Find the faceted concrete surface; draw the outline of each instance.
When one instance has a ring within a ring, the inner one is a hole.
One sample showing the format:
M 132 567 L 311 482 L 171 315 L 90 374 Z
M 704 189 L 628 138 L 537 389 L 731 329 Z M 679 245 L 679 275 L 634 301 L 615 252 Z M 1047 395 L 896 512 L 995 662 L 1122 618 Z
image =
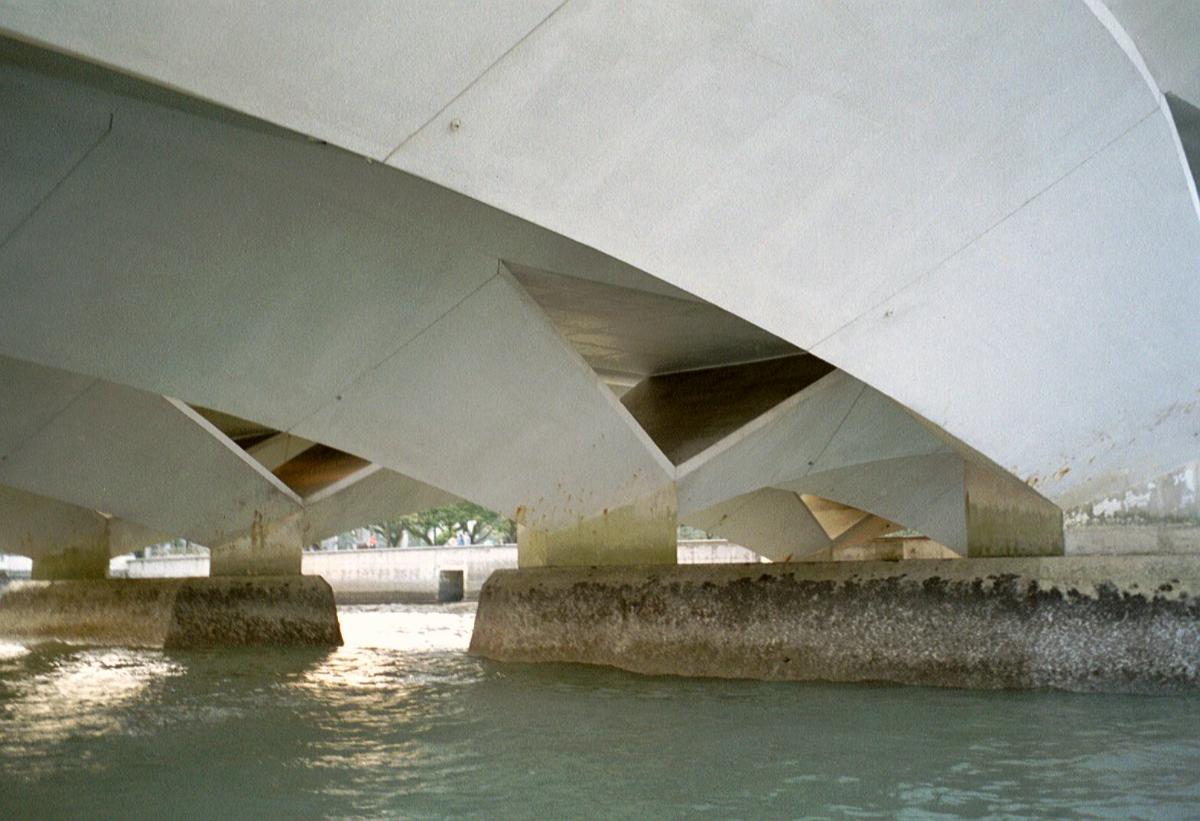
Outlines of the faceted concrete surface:
M 827 5 L 748 3 L 727 14 L 700 3 L 622 7 L 587 2 L 510 14 L 398 11 L 370 38 L 345 19 L 309 9 L 276 21 L 283 43 L 261 48 L 262 11 L 115 4 L 0 2 L 0 31 L 197 96 L 141 88 L 7 46 L 1 93 L 7 140 L 0 173 L 15 192 L 0 214 L 0 352 L 240 415 L 370 460 L 507 513 L 519 505 L 554 530 L 657 491 L 665 466 L 554 337 L 540 313 L 580 316 L 582 302 L 615 300 L 611 291 L 566 288 L 569 279 L 704 300 L 873 386 L 1059 502 L 1073 492 L 1089 499 L 1165 471 L 1194 454 L 1193 311 L 1200 232 L 1194 188 L 1166 91 L 1195 104 L 1190 36 L 1199 17 L 1186 3 L 1147 15 L 1100 2 L 1012 5 L 933 2 L 902 9 L 849 0 Z M 521 329 L 492 328 L 509 284 L 539 290 L 544 304 L 512 310 Z M 577 322 L 573 339 L 607 351 L 614 327 L 602 321 L 596 329 Z M 486 386 L 487 410 L 459 401 L 464 385 Z M 312 84 L 312 54 L 340 54 Z M 312 142 L 233 113 L 238 110 L 318 139 Z M 412 407 L 377 402 L 407 386 Z M 381 99 L 402 104 L 403 113 L 379 118 Z M 474 476 L 522 476 L 519 488 Z M 70 340 L 41 332 L 59 325 L 76 329 Z M 453 454 L 421 442 L 455 441 Z M 395 42 L 420 43 L 397 57 Z
M 332 590 L 322 578 L 313 576 L 218 578 L 119 580 L 81 580 L 46 582 L 13 582 L 0 589 L 0 632 L 2 636 L 30 640 L 78 641 L 92 644 L 146 646 L 182 649 L 219 646 L 288 645 L 340 646 L 341 637 Z
M 640 673 L 782 680 L 882 681 L 940 686 L 1156 692 L 1200 688 L 1200 570 L 1192 560 L 1163 557 L 1060 557 L 886 562 L 654 567 L 543 568 L 497 571 L 483 587 L 470 649 L 473 654 L 507 662 L 567 662 L 609 665 Z

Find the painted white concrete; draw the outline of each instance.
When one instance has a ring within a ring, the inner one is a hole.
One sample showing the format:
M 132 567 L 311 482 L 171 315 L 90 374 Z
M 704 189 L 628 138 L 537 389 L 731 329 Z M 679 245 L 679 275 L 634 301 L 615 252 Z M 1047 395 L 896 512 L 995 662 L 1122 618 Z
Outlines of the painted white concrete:
M 32 570 L 32 559 L 24 556 L 8 554 L 0 554 L 0 573 L 6 574 L 10 577 L 16 577 L 27 578 Z
M 277 7 L 222 0 L 183 6 L 146 0 L 122 0 L 99 6 L 83 3 L 46 4 L 5 1 L 0 9 L 5 28 L 41 40 L 54 40 L 68 51 L 89 55 L 194 94 L 334 142 L 369 156 L 384 156 L 408 135 L 419 129 L 439 108 L 551 13 L 561 0 L 510 0 L 482 5 L 464 0 L 410 3 L 358 0 L 333 6 L 296 7 L 281 15 Z M 247 73 L 245 60 L 253 58 L 254 70 Z
M 51 552 L 67 551 L 102 552 L 107 556 L 107 520 L 95 511 L 0 485 L 0 553 L 22 555 L 32 558 Z
M 804 555 L 830 546 L 835 536 L 843 541 L 877 535 L 874 519 L 883 531 L 895 525 L 911 528 L 965 556 L 999 549 L 1016 554 L 1062 553 L 1062 521 L 1037 523 L 1051 512 L 1049 503 L 966 447 L 913 417 L 894 401 L 841 371 L 829 374 L 678 466 L 680 519 L 738 540 L 773 558 Z M 801 498 L 807 494 L 873 514 L 862 533 L 831 533 L 824 529 Z M 1011 521 L 1012 532 L 1004 534 L 972 521 L 981 511 L 1002 509 Z M 720 526 L 735 528 L 722 533 Z
M 288 488 L 187 406 L 149 393 L 0 356 L 0 429 L 14 433 L 0 441 L 0 484 L 143 525 L 152 530 L 204 544 L 219 544 L 250 527 L 255 512 L 271 521 L 299 509 L 300 500 Z
M 219 408 L 330 444 L 503 511 L 549 492 L 552 519 L 631 500 L 671 472 L 556 343 L 560 343 L 498 272 L 501 259 L 557 273 L 699 296 L 817 355 L 914 411 L 1065 505 L 1096 498 L 1195 458 L 1200 232 L 1194 192 L 1160 88 L 1193 100 L 1195 3 L 1109 4 L 1149 66 L 1152 84 L 1092 2 L 959 3 L 948 0 L 893 4 L 846 0 L 824 4 L 579 2 L 522 8 L 497 25 L 493 10 L 388 8 L 375 28 L 370 15 L 306 9 L 271 17 L 272 43 L 259 46 L 264 12 L 239 4 L 171 5 L 3 0 L 0 29 L 98 60 L 368 155 L 501 210 L 316 145 L 4 69 L 4 178 L 17 181 L 11 206 L 0 212 L 0 352 Z M 835 381 L 804 401 L 804 441 L 823 442 L 855 401 L 854 384 Z M 695 475 L 686 491 L 694 510 L 797 476 Z M 833 460 L 826 474 L 858 466 L 850 443 L 794 454 L 799 461 Z M 501 336 L 455 338 L 468 325 L 494 329 L 498 310 L 514 310 L 523 327 Z M 491 400 L 487 418 L 447 400 L 476 387 Z M 450 459 L 431 452 L 422 437 L 466 432 Z M 418 398 L 411 418 L 379 404 L 403 388 Z M 746 474 L 782 440 L 741 447 Z M 932 464 L 940 458 L 936 450 L 888 457 Z M 72 328 L 69 340 L 39 333 L 52 325 Z M 376 328 L 397 330 L 381 345 Z
M 216 547 L 242 536 L 256 518 L 266 525 L 298 515 L 292 550 L 362 524 L 456 501 L 456 496 L 374 465 L 302 500 L 265 467 L 183 403 L 122 386 L 0 356 L 0 550 L 37 556 L 102 542 L 115 555 L 177 537 Z
M 1196 47 L 1200 39 L 1200 11 L 1192 0 L 1158 0 L 1152 3 L 1141 0 L 1093 0 L 1096 4 L 1108 10 L 1118 22 L 1137 50 L 1158 87 L 1165 93 L 1173 93 L 1195 105 L 1200 104 L 1200 50 Z
M 340 398 L 294 427 L 299 434 L 340 447 L 457 493 L 510 516 L 525 505 L 527 524 L 552 529 L 650 494 L 671 480 L 673 468 L 578 353 L 565 344 L 542 311 L 503 270 L 471 294 L 417 338 L 341 391 Z M 480 391 L 487 401 L 469 398 L 473 391 Z
M 130 559 L 124 563 L 127 578 L 170 578 L 201 577 L 209 575 L 210 561 L 209 556 L 201 554 L 192 555 L 162 556 L 143 559 Z
M 160 109 L 12 69 L 0 96 L 62 95 L 116 110 L 109 135 L 0 250 L 0 349 L 223 410 L 345 450 L 511 515 L 520 503 L 554 524 L 638 498 L 669 481 L 670 466 L 594 373 L 496 260 L 510 252 L 537 266 L 567 268 L 617 285 L 643 276 L 607 258 L 444 191 L 332 150 Z M 82 344 L 61 344 L 36 330 L 49 321 L 74 328 Z M 363 197 L 384 213 L 364 218 Z M 22 116 L 48 117 L 41 108 Z

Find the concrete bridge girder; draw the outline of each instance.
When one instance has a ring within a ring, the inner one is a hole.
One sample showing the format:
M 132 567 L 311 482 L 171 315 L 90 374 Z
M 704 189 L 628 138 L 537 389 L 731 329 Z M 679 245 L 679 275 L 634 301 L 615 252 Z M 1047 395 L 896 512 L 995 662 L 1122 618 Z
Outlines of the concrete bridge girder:
M 1173 417 L 1153 442 L 1140 429 L 1195 390 L 1182 374 L 1197 341 L 1179 307 L 1192 305 L 1200 224 L 1162 91 L 1197 104 L 1194 38 L 1200 14 L 1189 0 L 1003 4 L 928 3 L 917 10 L 848 1 L 831 5 L 751 3 L 718 13 L 705 4 L 627 5 L 616 14 L 605 3 L 517 4 L 503 13 L 476 7 L 418 13 L 400 3 L 372 36 L 316 7 L 268 23 L 287 32 L 267 47 L 249 33 L 268 25 L 260 8 L 123 5 L 101 9 L 79 0 L 49 10 L 38 0 L 11 0 L 0 13 L 0 29 L 232 107 L 448 186 L 624 260 L 728 309 L 859 376 L 1025 478 L 1034 476 L 1055 501 L 1077 490 L 1098 497 L 1122 481 L 1141 481 L 1175 467 L 1192 427 Z M 229 404 L 188 392 L 213 388 L 194 374 L 172 387 L 134 383 L 262 419 L 245 397 Z M 1097 343 L 1140 362 L 1139 367 L 1090 368 Z M 1137 341 L 1125 337 L 1131 303 L 1160 321 L 1137 321 Z M 1041 403 L 1025 402 L 1021 391 L 1051 371 Z M 756 286 L 745 289 L 727 273 L 754 269 Z M 282 400 L 260 410 L 298 418 Z M 1041 344 L 1046 325 L 1056 326 L 1056 345 Z M 370 203 L 370 185 L 345 185 Z M 105 116 L 78 134 L 103 132 Z
M 3 66 L 0 171 L 16 193 L 0 213 L 0 352 L 261 420 L 517 514 L 539 563 L 642 557 L 679 515 L 710 517 L 770 542 L 821 521 L 804 497 L 819 494 L 867 513 L 828 541 L 832 549 L 897 522 L 922 530 L 967 556 L 1061 551 L 1061 515 L 1051 502 L 1087 502 L 1164 473 L 1194 456 L 1200 202 L 1193 177 L 1197 5 L 1184 2 L 922 3 L 915 6 L 850 0 L 819 4 L 573 3 L 506 8 L 401 9 L 373 32 L 317 5 L 280 19 L 248 4 L 158 6 L 10 0 L 0 10 L 0 28 L 323 139 L 405 172 L 388 177 L 356 158 L 167 94 L 117 100 L 99 83 L 56 80 Z M 520 305 L 523 292 L 498 267 L 502 262 L 702 298 L 840 369 L 677 465 L 638 430 L 533 308 L 513 312 L 525 326 L 454 344 L 454 324 L 496 330 L 495 306 Z M 1125 569 L 1056 572 L 1016 560 L 1018 583 L 991 586 L 993 561 L 951 576 L 980 632 L 928 630 L 921 580 L 946 585 L 946 569 L 925 567 L 898 584 L 890 567 L 864 591 L 901 587 L 922 636 L 954 639 L 949 655 L 970 673 L 999 606 L 1025 635 L 1038 588 L 1069 591 L 1046 610 L 1057 624 L 1093 610 L 1075 601 L 1116 588 L 1131 606 L 1071 632 L 1033 631 L 1014 646 L 1019 670 L 1042 648 L 1120 627 L 1121 664 L 1142 665 L 1145 626 L 1166 611 L 1187 630 L 1195 608 L 1111 583 Z M 663 601 L 659 574 L 589 572 L 529 574 L 499 595 L 515 628 L 553 637 L 580 577 L 600 592 L 579 613 L 588 639 L 603 633 L 614 596 L 631 587 Z M 789 677 L 773 656 L 744 639 L 761 633 L 753 619 L 732 626 L 728 655 L 701 640 L 680 642 L 699 663 L 635 669 Z M 303 513 L 256 521 L 230 555 L 238 568 L 287 553 Z M 747 578 L 662 573 L 691 603 L 745 601 Z M 752 574 L 807 601 L 812 587 L 862 575 L 811 565 L 812 574 Z M 454 385 L 429 373 L 430 362 L 465 374 L 488 391 L 489 410 L 456 406 Z M 505 479 L 493 483 L 453 469 L 420 438 L 466 432 L 448 461 Z M 1151 651 L 1172 672 L 1196 649 L 1188 642 Z M 405 384 L 418 396 L 412 419 L 385 403 Z M 59 322 L 77 331 L 81 344 L 38 336 Z M 1179 594 L 1156 568 L 1135 585 Z M 1054 657 L 1024 683 L 1060 682 Z M 1109 665 L 1103 652 L 1084 655 L 1082 679 Z M 630 623 L 622 611 L 612 646 L 626 655 Z M 607 647 L 579 640 L 570 624 L 563 647 Z M 874 660 L 907 643 L 887 640 Z
M 31 96 L 62 97 L 76 104 L 53 116 L 101 122 L 102 137 L 76 167 L 57 155 L 23 169 L 49 198 L 29 211 L 0 252 L 0 350 L 233 413 L 356 454 L 511 515 L 521 505 L 528 527 L 549 531 L 655 495 L 671 482 L 669 466 L 587 364 L 565 342 L 498 261 L 509 253 L 538 267 L 583 271 L 601 283 L 649 279 L 629 267 L 464 198 L 296 138 L 246 129 L 7 66 L 12 82 L 0 89 L 4 105 L 26 119 L 11 123 L 18 144 L 57 127 L 44 109 L 25 110 L 15 103 Z M 94 342 L 87 346 L 49 346 L 33 328 L 53 317 Z M 27 288 L 40 293 L 36 303 L 11 311 Z M 157 283 L 153 305 L 140 296 L 147 280 Z M 238 363 L 233 369 L 213 369 L 213 359 Z M 46 280 L 61 283 L 53 293 L 40 288 Z M 377 328 L 400 328 L 381 340 Z M 230 291 L 251 296 L 230 304 Z M 166 344 L 165 356 L 144 355 Z M 87 307 L 76 297 L 93 293 Z M 362 319 L 348 328 L 344 316 Z
M 390 518 L 461 501 L 460 497 L 377 465 L 372 465 L 304 499 L 303 520 L 305 544 L 314 543 L 357 527 Z
M 341 399 L 294 428 L 302 435 L 371 455 L 372 459 L 510 515 L 520 509 L 519 521 L 526 530 L 547 533 L 571 529 L 583 521 L 598 519 L 598 526 L 615 526 L 618 509 L 652 497 L 672 482 L 672 467 L 588 364 L 563 340 L 543 312 L 504 268 L 412 343 L 370 372 L 370 377 L 342 390 Z M 667 503 L 664 513 L 674 522 L 674 503 Z M 402 404 L 389 400 L 398 394 L 407 397 Z
M 546 329 L 550 327 L 498 265 L 503 258 L 607 281 L 652 282 L 642 273 L 564 238 L 403 174 L 381 175 L 350 156 L 256 124 L 124 96 L 17 68 L 3 104 L 11 111 L 16 162 L 3 170 L 23 184 L 10 213 L 0 212 L 11 235 L 0 252 L 0 305 L 20 306 L 0 315 L 0 350 L 235 412 L 332 444 L 507 512 L 519 509 L 532 528 L 551 533 L 605 516 L 607 511 L 667 498 L 674 474 L 586 370 Z M 935 419 L 998 458 L 1001 451 L 1065 441 L 1070 451 L 1074 413 L 1052 414 L 1065 423 L 1030 418 L 1020 443 L 997 439 L 996 407 L 962 409 L 996 396 L 996 389 L 979 390 L 979 362 L 998 356 L 1007 394 L 1015 394 L 1013 373 L 1029 366 L 1047 372 L 1046 351 L 1021 348 L 1036 332 L 1009 334 L 984 309 L 946 312 L 937 322 L 950 322 L 937 335 L 928 332 L 927 307 L 943 301 L 950 268 L 969 280 L 1012 258 L 1043 225 L 1073 225 L 1069 239 L 1078 245 L 1068 254 L 1050 248 L 1053 264 L 1020 256 L 1022 271 L 982 282 L 987 299 L 1012 308 L 1003 321 L 1025 321 L 1029 294 L 1073 280 L 1077 260 L 1100 258 L 1106 275 L 1131 266 L 1128 251 L 1171 224 L 1171 241 L 1147 244 L 1161 252 L 1149 267 L 1178 274 L 1190 233 L 1179 221 L 1176 186 L 1164 185 L 1164 202 L 1151 203 L 1127 231 L 1109 230 L 1139 196 L 1102 196 L 1109 172 L 1165 180 L 1162 124 L 1143 111 L 1144 89 L 1129 81 L 1131 66 L 1108 53 L 1114 46 L 1092 19 L 1074 12 L 1048 24 L 1044 9 L 1033 9 L 1028 20 L 1009 20 L 1004 11 L 950 11 L 969 30 L 1020 33 L 1043 24 L 1049 39 L 1077 45 L 1097 62 L 1075 88 L 1080 100 L 1065 100 L 1034 73 L 1059 59 L 1043 42 L 1017 66 L 1004 50 L 1004 36 L 988 44 L 982 75 L 1007 68 L 1034 84 L 1031 107 L 1006 97 L 981 114 L 996 118 L 995 153 L 964 156 L 934 126 L 965 127 L 941 101 L 917 94 L 915 111 L 930 113 L 931 151 L 914 156 L 899 152 L 919 168 L 944 170 L 942 161 L 962 163 L 953 183 L 996 193 L 965 209 L 953 191 L 938 191 L 935 199 L 954 214 L 902 209 L 903 219 L 927 220 L 851 238 L 832 231 L 822 234 L 847 247 L 820 246 L 820 259 L 854 263 L 821 268 L 845 273 L 838 293 L 885 295 L 901 309 L 880 307 L 881 316 L 819 310 L 831 284 L 795 261 L 778 243 L 762 243 L 763 289 L 779 298 L 746 305 L 745 296 L 715 284 L 714 259 L 733 269 L 728 248 L 709 247 L 720 232 L 700 228 L 711 215 L 697 211 L 683 227 L 662 226 L 662 214 L 645 212 L 653 198 L 631 201 L 629 212 L 661 232 L 624 231 L 601 237 L 596 246 L 610 250 L 635 235 L 650 246 L 630 249 L 629 259 L 646 261 L 648 268 L 817 350 L 920 407 L 936 408 Z M 938 438 L 888 435 L 873 444 L 866 438 L 888 428 L 885 415 L 848 423 L 862 434 L 811 454 L 841 470 L 860 458 L 880 464 L 895 442 L 923 441 L 935 455 Z M 682 483 L 678 495 L 681 513 L 706 495 L 711 505 L 761 488 L 787 486 L 820 472 L 816 463 L 808 474 L 758 476 L 725 488 L 719 475 Z M 16 3 L 0 17 L 0 24 L 49 43 L 76 23 L 41 17 Z M 455 370 L 462 366 L 466 385 L 480 385 L 505 401 L 487 410 L 506 417 L 505 428 L 455 404 Z M 468 325 L 493 328 L 500 308 L 525 302 L 511 314 L 528 325 L 521 332 L 454 347 L 450 338 Z M 761 178 L 760 158 L 740 151 L 732 145 L 730 174 L 710 176 L 713 192 Z M 534 388 L 514 388 L 498 378 L 516 359 L 552 365 L 553 376 Z M 470 432 L 450 458 L 425 450 L 405 453 L 400 441 L 420 448 L 431 418 L 439 431 Z M 553 86 L 537 62 L 518 55 L 479 85 L 501 100 L 505 81 L 528 71 Z M 854 414 L 868 413 L 872 404 L 835 391 L 827 397 L 832 413 L 813 413 L 803 427 L 820 443 L 820 427 L 840 424 L 835 404 L 848 401 Z M 79 327 L 92 346 L 48 345 L 35 331 L 40 324 L 65 321 Z M 454 469 L 482 452 L 513 479 L 498 488 Z M 397 157 L 414 157 L 453 179 L 455 171 L 439 165 L 444 147 L 423 132 Z M 1148 469 L 1162 454 L 1134 442 L 1132 450 L 1110 449 L 1096 464 L 1135 464 Z M 425 403 L 408 416 L 367 405 L 407 387 Z M 324 314 L 362 316 L 364 328 L 392 323 L 402 329 L 382 344 L 360 329 L 332 323 Z M 609 455 L 598 472 L 589 445 L 574 434 L 599 419 Z M 1055 495 L 1100 468 L 1075 465 L 1039 485 Z M 469 127 L 455 139 L 471 148 L 463 168 L 499 146 Z M 571 408 L 588 408 L 571 419 L 529 399 L 539 393 L 580 398 Z M 551 23 L 566 22 L 570 38 L 590 38 L 581 21 L 603 22 L 568 9 Z M 1011 162 L 1020 167 L 1020 175 L 1006 177 L 999 193 L 978 175 Z M 1013 118 L 1042 126 L 1059 141 L 1048 147 L 1021 130 L 1007 127 Z M 504 114 L 474 87 L 462 102 L 489 117 Z M 119 52 L 140 36 L 135 26 L 98 37 Z M 774 214 L 786 224 L 814 232 L 845 203 L 836 196 L 812 226 Z M 1184 443 L 1191 424 L 1178 413 L 1166 421 L 1167 440 Z M 1082 312 L 1126 310 L 1090 292 Z M 932 32 L 917 24 L 875 37 L 927 38 Z M 61 282 L 38 305 L 21 303 L 45 281 Z M 166 366 L 143 353 L 163 338 L 170 340 Z M 72 295 L 89 289 L 101 299 L 90 316 Z M 161 311 L 138 295 L 149 280 L 157 283 Z M 613 211 L 602 207 L 589 214 L 603 228 L 613 229 Z M 854 214 L 866 220 L 896 211 L 885 195 L 874 212 Z M 1004 463 L 1018 470 L 1043 458 L 1032 451 Z M 1079 416 L 1110 414 L 1111 403 L 1093 400 Z M 1165 402 L 1180 380 L 1161 378 L 1155 394 Z M 495 195 L 522 208 L 522 185 Z M 779 317 L 817 319 L 801 333 Z M 56 101 L 54 111 L 24 102 L 38 95 Z M 686 149 L 696 137 L 689 132 L 666 135 Z M 251 295 L 246 305 L 229 305 L 233 288 Z M 959 328 L 960 314 L 982 317 L 978 327 Z M 523 424 L 536 419 L 537 443 L 524 438 Z M 161 52 L 155 69 L 172 70 L 172 55 Z M 794 292 L 813 299 L 812 305 L 786 305 Z M 864 144 L 884 145 L 890 137 L 871 131 Z M 631 138 L 649 157 L 657 152 L 635 132 Z M 590 235 L 593 227 L 571 223 L 570 236 Z M 886 373 L 880 347 L 898 352 Z M 932 379 L 937 399 L 914 392 Z M 956 41 L 939 59 L 953 59 L 965 44 Z M 825 191 L 861 191 L 844 180 Z M 802 278 L 799 289 L 769 271 Z M 239 364 L 227 371 L 210 367 L 213 360 Z M 522 353 L 507 359 L 492 355 L 500 348 Z M 1087 335 L 1063 332 L 1069 347 Z M 1062 222 L 1064 211 L 1079 211 L 1076 223 Z M 949 373 L 968 381 L 951 385 L 941 375 Z M 701 200 L 720 213 L 720 197 Z M 443 369 L 440 375 L 424 371 L 433 360 Z M 1086 388 L 1116 395 L 1107 383 Z M 842 443 L 870 455 L 841 453 Z M 33 35 L 22 24 L 51 27 Z M 914 79 L 934 66 L 911 67 Z M 1062 293 L 1035 304 L 1060 304 Z M 622 444 L 611 448 L 607 434 L 613 431 Z M 677 97 L 665 92 L 664 105 L 675 106 Z M 1121 248 L 1105 246 L 1105 238 L 1118 238 Z M 1042 238 L 1061 245 L 1056 230 Z M 637 180 L 621 178 L 621 184 L 639 189 Z M 587 466 L 565 472 L 553 464 Z M 813 23 L 831 23 L 817 10 Z M 67 145 L 59 134 L 81 135 Z M 872 264 L 895 256 L 895 266 Z M 891 185 L 892 169 L 878 170 Z M 990 428 L 976 423 L 992 413 Z M 755 457 L 770 460 L 769 446 Z M 951 301 L 975 298 L 955 292 Z M 401 305 L 395 318 L 383 311 Z M 902 280 L 923 270 L 923 279 Z M 984 474 L 996 467 L 984 460 Z
M 299 572 L 300 550 L 305 545 L 361 524 L 458 500 L 445 492 L 373 464 L 303 499 L 201 415 L 183 403 L 130 388 L 0 356 L 0 487 L 5 495 L 0 522 L 5 538 L 4 551 L 34 556 L 40 562 L 53 555 L 84 553 L 95 566 L 86 572 L 102 574 L 110 556 L 179 537 L 211 546 L 217 571 Z

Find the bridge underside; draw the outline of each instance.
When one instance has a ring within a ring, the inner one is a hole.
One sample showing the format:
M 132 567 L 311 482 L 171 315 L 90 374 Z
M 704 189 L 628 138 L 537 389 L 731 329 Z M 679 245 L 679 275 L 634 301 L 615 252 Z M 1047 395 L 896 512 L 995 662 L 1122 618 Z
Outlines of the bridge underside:
M 311 9 L 284 23 L 306 57 L 340 44 L 322 79 L 286 43 L 259 53 L 241 38 L 264 23 L 251 8 L 214 20 L 202 8 L 161 11 L 158 26 L 124 8 L 102 26 L 86 4 L 52 14 L 21 0 L 1 8 L 0 113 L 0 550 L 32 556 L 39 580 L 99 580 L 109 556 L 179 537 L 210 547 L 214 577 L 296 577 L 303 547 L 351 526 L 464 499 L 515 519 L 522 569 L 673 564 L 679 524 L 727 537 L 779 563 L 919 555 L 996 562 L 1064 554 L 1064 528 L 1114 522 L 1200 525 L 1190 460 L 1197 457 L 1194 304 L 1200 300 L 1200 207 L 1195 186 L 1200 66 L 1164 24 L 1120 3 L 1012 10 L 935 5 L 902 21 L 848 2 L 821 9 L 640 10 L 622 39 L 596 4 L 517 10 L 496 29 L 469 14 L 457 27 L 480 36 L 456 68 L 419 36 L 402 58 L 391 40 L 351 47 L 340 24 Z M 222 64 L 174 31 L 223 32 Z M 403 36 L 449 24 L 438 12 L 410 22 Z M 1164 494 L 1165 475 L 1191 491 Z M 385 74 L 403 94 L 374 85 Z
M 12 181 L 0 251 L 0 363 L 6 383 L 0 484 L 104 519 L 143 527 L 142 542 L 182 537 L 214 548 L 214 573 L 298 573 L 299 549 L 362 516 L 402 513 L 436 499 L 468 498 L 518 519 L 522 565 L 672 563 L 679 520 L 734 538 L 772 558 L 801 557 L 908 528 L 961 555 L 1043 555 L 1063 549 L 1058 509 L 989 460 L 834 366 L 726 311 L 568 239 L 398 171 L 83 64 L 4 41 L 5 178 Z M 34 554 L 49 575 L 73 574 L 35 534 L 11 517 L 6 549 Z M 87 537 L 94 556 L 116 549 L 104 534 Z M 822 525 L 810 504 L 842 512 Z M 386 476 L 395 487 L 358 504 Z M 52 322 L 69 338 L 37 332 Z

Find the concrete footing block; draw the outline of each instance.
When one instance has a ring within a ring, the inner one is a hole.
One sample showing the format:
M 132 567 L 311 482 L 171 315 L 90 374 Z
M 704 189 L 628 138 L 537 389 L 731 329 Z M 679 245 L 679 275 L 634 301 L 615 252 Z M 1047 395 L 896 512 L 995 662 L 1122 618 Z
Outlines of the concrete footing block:
M 541 568 L 496 571 L 482 588 L 470 653 L 505 662 L 567 662 L 608 665 L 640 673 L 777 680 L 877 681 L 940 686 L 990 688 L 1050 688 L 1128 692 L 1165 692 L 1200 689 L 1200 562 L 1190 557 L 1076 557 L 653 567 Z
M 314 576 L 278 576 L 274 577 L 223 577 L 176 579 L 125 579 L 13 582 L 0 589 L 0 636 L 28 640 L 76 641 L 96 644 L 183 648 L 234 646 L 339 646 L 342 641 L 332 590 L 322 578 Z

